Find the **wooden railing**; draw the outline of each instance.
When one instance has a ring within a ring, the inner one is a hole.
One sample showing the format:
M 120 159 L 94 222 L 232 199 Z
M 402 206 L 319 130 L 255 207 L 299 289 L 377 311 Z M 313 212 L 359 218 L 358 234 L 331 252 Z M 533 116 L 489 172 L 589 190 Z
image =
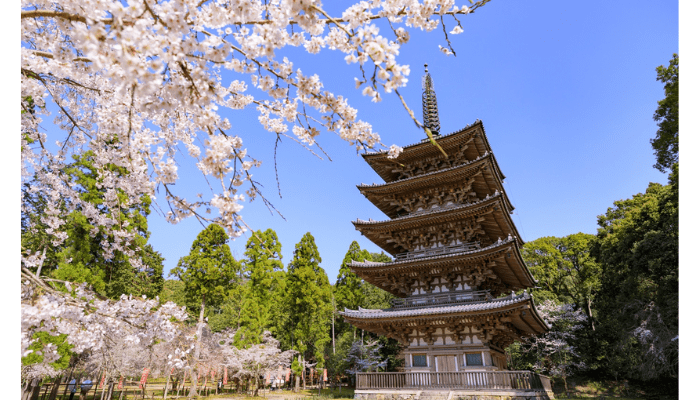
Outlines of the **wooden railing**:
M 489 290 L 482 290 L 478 291 L 458 291 L 452 292 L 431 294 L 411 296 L 404 298 L 391 299 L 392 308 L 412 308 L 426 306 L 440 305 L 444 304 L 488 301 L 493 299 L 493 296 L 491 295 Z
M 478 250 L 481 247 L 479 242 L 469 242 L 460 244 L 447 246 L 442 246 L 434 248 L 430 248 L 405 252 L 401 253 L 395 255 L 395 260 L 397 261 L 409 259 L 425 257 L 455 253 L 466 251 Z
M 497 390 L 520 390 L 551 391 L 551 383 L 548 377 L 529 371 L 462 371 L 458 372 L 431 372 L 369 373 L 357 373 L 357 389 L 451 389 L 474 390 L 484 389 Z

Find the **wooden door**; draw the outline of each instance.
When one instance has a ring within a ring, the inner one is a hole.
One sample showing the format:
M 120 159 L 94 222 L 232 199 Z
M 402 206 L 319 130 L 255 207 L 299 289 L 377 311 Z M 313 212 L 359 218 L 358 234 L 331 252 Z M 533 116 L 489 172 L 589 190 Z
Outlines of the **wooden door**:
M 455 355 L 448 355 L 446 356 L 436 356 L 436 366 L 438 372 L 453 372 L 457 371 L 455 360 Z

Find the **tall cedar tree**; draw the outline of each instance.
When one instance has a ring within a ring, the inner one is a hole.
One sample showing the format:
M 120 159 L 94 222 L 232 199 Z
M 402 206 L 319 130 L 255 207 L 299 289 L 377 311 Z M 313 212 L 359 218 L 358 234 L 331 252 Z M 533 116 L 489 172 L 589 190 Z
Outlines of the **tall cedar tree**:
M 333 288 L 334 294 L 334 302 L 336 310 L 341 311 L 347 308 L 353 310 L 357 310 L 362 304 L 364 296 L 362 290 L 363 281 L 350 269 L 349 264 L 353 261 L 360 261 L 371 260 L 370 254 L 367 250 L 361 249 L 357 242 L 353 240 L 344 258 L 340 267 L 336 282 Z M 355 328 L 341 319 L 338 319 L 334 312 L 335 324 L 335 333 L 336 337 L 340 336 L 346 331 L 350 329 L 354 332 Z
M 656 138 L 652 139 L 651 142 L 657 161 L 654 167 L 662 172 L 672 169 L 673 164 L 678 162 L 679 150 L 679 62 L 677 53 L 673 55 L 668 67 L 661 66 L 657 67 L 657 80 L 664 82 L 665 98 L 658 102 L 658 107 L 654 115 L 654 120 L 658 122 L 659 129 L 656 134 Z
M 212 224 L 198 234 L 197 238 L 193 243 L 189 254 L 179 260 L 177 267 L 171 271 L 171 275 L 178 277 L 185 285 L 185 292 L 188 301 L 198 301 L 200 305 L 194 355 L 194 360 L 199 360 L 201 349 L 201 341 L 204 324 L 205 308 L 209 306 L 216 307 L 224 301 L 229 286 L 236 283 L 237 274 L 240 269 L 240 265 L 233 257 L 227 243 L 228 237 L 224 229 L 218 225 Z M 191 378 L 192 386 L 188 397 L 193 397 L 196 393 L 196 378 L 195 367 L 191 371 Z
M 90 284 L 96 292 L 115 299 L 124 294 L 140 296 L 145 295 L 152 298 L 158 295 L 163 287 L 163 257 L 146 242 L 150 234 L 147 229 L 147 217 L 150 212 L 150 197 L 142 196 L 141 202 L 129 208 L 123 207 L 117 215 L 109 214 L 109 210 L 102 206 L 107 189 L 92 162 L 93 152 L 87 151 L 79 157 L 74 156 L 74 162 L 65 168 L 66 173 L 71 176 L 82 200 L 93 204 L 100 211 L 118 220 L 135 236 L 129 247 L 142 259 L 142 269 L 135 269 L 126 255 L 118 250 L 111 255 L 106 255 L 102 247 L 102 241 L 113 241 L 114 237 L 109 228 L 92 226 L 79 208 L 66 216 L 63 228 L 67 234 L 67 238 L 60 246 L 53 246 L 45 231 L 46 227 L 41 220 L 45 204 L 44 198 L 32 193 L 30 185 L 25 185 L 23 192 L 27 206 L 22 211 L 22 251 L 40 251 L 46 247 L 46 260 L 42 268 L 42 273 L 57 279 Z M 111 165 L 109 173 L 118 175 L 127 173 L 124 168 Z M 126 195 L 119 188 L 116 192 L 119 199 L 126 200 Z
M 593 307 L 593 303 L 600 288 L 601 266 L 590 254 L 590 250 L 595 240 L 595 236 L 590 234 L 578 233 L 559 238 L 555 237 L 543 237 L 524 244 L 523 255 L 524 261 L 542 288 L 533 294 L 538 302 L 548 299 L 553 300 L 560 304 L 567 303 L 572 303 L 587 316 L 589 329 L 595 330 Z
M 636 194 L 630 199 L 618 201 L 606 213 L 598 217 L 598 241 L 592 252 L 605 267 L 602 276 L 602 289 L 599 296 L 599 315 L 601 319 L 601 331 L 605 327 L 602 337 L 607 345 L 606 349 L 611 358 L 610 370 L 624 366 L 628 376 L 646 379 L 667 378 L 678 379 L 678 287 L 679 269 L 678 218 L 678 164 L 674 164 L 667 186 L 651 183 L 645 193 Z
M 332 291 L 325 271 L 320 267 L 321 259 L 313 236 L 308 231 L 296 245 L 293 258 L 289 264 L 286 280 L 286 292 L 284 308 L 288 316 L 286 333 L 291 336 L 291 342 L 294 349 L 300 352 L 300 356 L 307 360 L 313 359 L 316 363 L 316 368 L 322 368 L 324 364 L 324 347 L 330 343 L 329 331 L 333 312 L 331 303 Z
M 241 327 L 236 334 L 236 346 L 247 346 L 261 343 L 264 331 L 268 330 L 274 333 L 271 309 L 278 307 L 277 300 L 273 295 L 280 281 L 284 276 L 280 242 L 275 231 L 269 228 L 264 232 L 257 230 L 247 242 L 243 267 L 244 276 L 248 279 L 246 286 L 241 318 Z

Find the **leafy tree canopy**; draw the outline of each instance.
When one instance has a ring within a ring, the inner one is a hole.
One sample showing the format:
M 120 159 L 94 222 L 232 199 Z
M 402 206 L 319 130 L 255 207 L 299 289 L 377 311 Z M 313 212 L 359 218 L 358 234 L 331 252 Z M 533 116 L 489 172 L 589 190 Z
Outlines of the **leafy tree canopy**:
M 657 67 L 657 81 L 664 81 L 665 98 L 658 102 L 658 107 L 654 114 L 654 120 L 658 122 L 659 129 L 656 134 L 656 136 L 651 142 L 657 161 L 654 167 L 662 172 L 672 169 L 673 164 L 678 162 L 679 142 L 679 73 L 678 54 L 673 54 L 668 67 L 660 66 Z
M 560 303 L 573 303 L 588 316 L 590 327 L 593 327 L 593 311 L 592 304 L 600 287 L 601 266 L 590 254 L 590 249 L 595 239 L 595 235 L 578 233 L 561 238 L 553 237 L 543 237 L 524 244 L 523 258 L 538 283 L 543 289 L 534 292 L 534 296 L 538 303 L 547 299 L 554 300 Z
M 212 224 L 199 233 L 192 246 L 189 254 L 179 260 L 177 267 L 172 270 L 170 274 L 177 277 L 184 282 L 187 301 L 199 301 L 211 306 L 216 306 L 222 303 L 226 296 L 229 285 L 236 280 L 240 265 L 233 257 L 227 243 L 228 237 L 225 230 L 218 225 Z
M 630 373 L 649 379 L 664 377 L 677 377 L 678 365 L 678 284 L 679 273 L 678 216 L 678 164 L 674 164 L 669 179 L 670 185 L 650 184 L 645 193 L 636 194 L 630 199 L 615 202 L 613 207 L 598 218 L 598 241 L 592 252 L 605 267 L 601 279 L 599 316 L 606 327 L 606 339 L 617 349 L 625 349 L 625 355 L 641 357 L 641 362 L 633 364 L 629 369 Z
M 344 308 L 353 309 L 357 309 L 362 303 L 363 294 L 361 288 L 362 284 L 362 280 L 350 269 L 349 264 L 353 261 L 362 262 L 366 260 L 371 260 L 370 253 L 366 250 L 361 249 L 357 242 L 353 240 L 342 262 L 334 288 L 336 306 L 341 312 Z
M 300 352 L 304 357 L 313 356 L 317 364 L 317 368 L 323 367 L 324 359 L 323 354 L 325 346 L 330 342 L 329 330 L 333 311 L 331 304 L 332 291 L 326 273 L 320 266 L 321 258 L 313 237 L 308 231 L 296 245 L 293 258 L 288 266 L 288 272 L 286 282 L 285 310 L 289 317 L 287 330 L 291 335 L 294 348 Z

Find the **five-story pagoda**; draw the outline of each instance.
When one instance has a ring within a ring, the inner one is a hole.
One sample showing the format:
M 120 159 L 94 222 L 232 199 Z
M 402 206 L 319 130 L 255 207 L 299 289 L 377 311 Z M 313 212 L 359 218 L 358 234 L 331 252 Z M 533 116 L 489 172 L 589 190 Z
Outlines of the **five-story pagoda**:
M 535 281 L 525 265 L 519 250 L 523 242 L 511 218 L 513 208 L 501 184 L 505 178 L 494 156 L 480 120 L 452 134 L 441 136 L 433 84 L 426 65 L 423 99 L 424 126 L 431 131 L 439 147 L 427 140 L 405 147 L 397 159 L 389 159 L 386 152 L 365 154 L 364 158 L 386 183 L 357 186 L 362 194 L 390 218 L 383 221 L 354 221 L 354 225 L 362 234 L 394 257 L 392 262 L 351 262 L 350 268 L 364 280 L 399 297 L 388 310 L 346 310 L 341 313 L 346 321 L 362 329 L 399 340 L 404 346 L 405 372 L 503 371 L 506 367 L 505 347 L 524 336 L 541 334 L 549 328 L 538 314 L 527 290 L 516 296 L 513 291 L 534 287 Z

